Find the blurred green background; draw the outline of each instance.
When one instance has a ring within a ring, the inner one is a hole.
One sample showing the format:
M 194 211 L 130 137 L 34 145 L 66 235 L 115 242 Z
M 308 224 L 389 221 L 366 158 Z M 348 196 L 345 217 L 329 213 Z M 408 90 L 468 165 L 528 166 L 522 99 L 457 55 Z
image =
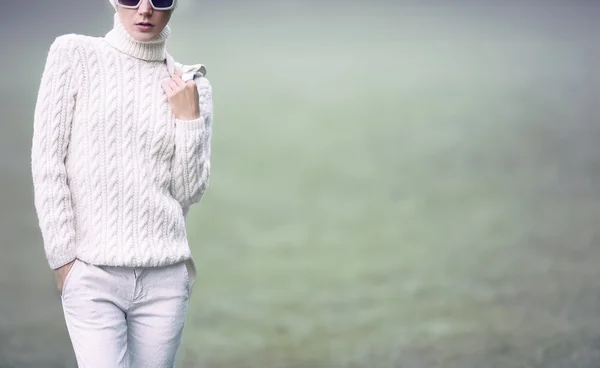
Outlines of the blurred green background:
M 184 0 L 173 18 L 169 50 L 180 63 L 205 63 L 214 89 L 215 115 L 211 185 L 200 205 L 192 209 L 188 224 L 191 244 L 199 271 L 179 359 L 180 367 L 374 367 L 378 368 L 415 367 L 599 367 L 600 355 L 600 236 L 600 124 L 600 4 L 595 1 L 419 1 L 323 2 L 298 0 L 250 2 Z M 75 366 L 51 272 L 46 263 L 34 209 L 29 164 L 33 107 L 48 47 L 55 37 L 68 32 L 103 36 L 112 26 L 112 10 L 106 1 L 38 1 L 4 3 L 0 18 L 1 73 L 0 196 L 0 368 Z

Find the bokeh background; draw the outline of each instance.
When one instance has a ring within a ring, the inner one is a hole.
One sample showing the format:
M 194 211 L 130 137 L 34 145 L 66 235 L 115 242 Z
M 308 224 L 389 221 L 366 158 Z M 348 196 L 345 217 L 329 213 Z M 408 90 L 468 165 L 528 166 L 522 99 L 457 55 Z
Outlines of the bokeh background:
M 192 209 L 188 224 L 191 244 L 199 271 L 178 362 L 180 367 L 373 367 L 378 368 L 417 367 L 600 367 L 600 69 L 600 4 L 597 0 L 547 1 L 312 1 L 292 0 L 237 2 L 226 0 L 184 0 L 174 16 L 169 50 L 181 63 L 204 63 L 214 87 L 215 117 L 211 186 L 201 204 Z M 33 204 L 29 155 L 34 103 L 48 47 L 57 35 L 74 32 L 102 37 L 112 26 L 112 9 L 105 0 L 3 1 L 0 13 L 0 113 L 0 368 L 75 367 L 51 271 L 45 260 Z

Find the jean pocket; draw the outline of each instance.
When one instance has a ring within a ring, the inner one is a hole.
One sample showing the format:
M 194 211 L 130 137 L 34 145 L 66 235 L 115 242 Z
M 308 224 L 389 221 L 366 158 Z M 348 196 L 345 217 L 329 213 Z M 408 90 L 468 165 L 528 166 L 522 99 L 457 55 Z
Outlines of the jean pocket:
M 75 270 L 78 266 L 79 262 L 80 261 L 76 259 L 73 263 L 67 274 L 63 283 L 62 288 L 60 292 L 61 297 L 64 296 L 67 287 L 70 283 L 70 281 Z
M 193 260 L 194 259 L 189 259 L 183 262 L 185 271 L 185 278 L 188 290 L 188 293 L 191 295 L 196 276 L 196 271 L 195 264 Z

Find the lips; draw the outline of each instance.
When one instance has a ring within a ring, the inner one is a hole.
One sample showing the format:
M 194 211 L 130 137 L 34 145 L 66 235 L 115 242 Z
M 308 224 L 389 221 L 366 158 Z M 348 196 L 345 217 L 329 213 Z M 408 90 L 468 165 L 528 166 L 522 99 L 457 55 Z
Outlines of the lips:
M 150 32 L 152 32 L 154 25 L 148 22 L 139 22 L 141 23 L 136 23 L 136 27 L 138 31 L 145 33 Z

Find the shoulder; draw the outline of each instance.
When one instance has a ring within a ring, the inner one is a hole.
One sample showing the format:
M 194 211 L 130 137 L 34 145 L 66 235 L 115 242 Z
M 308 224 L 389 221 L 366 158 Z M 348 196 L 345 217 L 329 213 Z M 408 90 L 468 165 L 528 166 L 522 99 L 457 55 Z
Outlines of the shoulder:
M 64 34 L 66 35 L 61 35 L 55 38 L 50 47 L 50 51 L 73 51 L 77 48 L 77 44 L 79 43 L 82 36 L 75 34 Z
M 66 53 L 71 54 L 80 50 L 89 48 L 99 43 L 102 39 L 95 37 L 87 36 L 79 34 L 65 34 L 59 36 L 55 38 L 50 47 L 50 53 Z
M 207 73 L 206 68 L 204 64 L 182 64 L 175 61 L 175 67 L 182 71 L 184 81 L 190 80 L 194 80 L 201 98 L 202 99 L 212 99 L 212 86 L 210 80 L 206 77 Z
M 174 62 L 176 68 L 180 69 L 184 76 L 184 80 L 189 80 L 193 79 L 197 82 L 202 82 L 205 84 L 210 85 L 210 83 L 206 76 L 207 76 L 207 72 L 206 68 L 204 64 L 183 64 L 178 62 Z

